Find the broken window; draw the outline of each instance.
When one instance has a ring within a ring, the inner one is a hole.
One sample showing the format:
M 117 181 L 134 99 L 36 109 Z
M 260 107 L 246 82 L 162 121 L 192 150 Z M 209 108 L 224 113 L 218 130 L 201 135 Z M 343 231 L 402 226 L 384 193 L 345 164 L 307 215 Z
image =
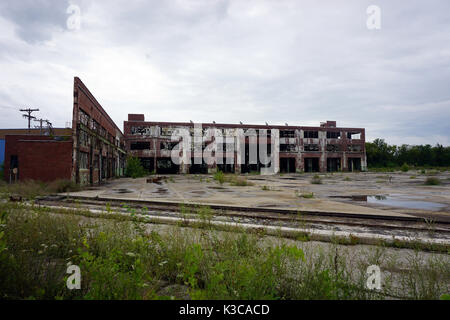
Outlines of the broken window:
M 79 155 L 79 168 L 82 169 L 87 169 L 88 167 L 88 153 L 84 152 L 80 152 Z
M 362 146 L 360 145 L 349 145 L 348 147 L 348 151 L 353 152 L 361 152 L 362 148 Z
M 348 132 L 347 135 L 347 139 L 361 139 L 361 133 L 359 132 Z
M 80 130 L 79 133 L 79 145 L 87 147 L 89 144 L 89 136 L 87 132 L 83 130 Z
M 173 128 L 172 128 L 165 127 L 161 128 L 161 135 L 164 136 L 172 136 L 173 133 L 175 129 Z
M 339 132 L 331 131 L 327 131 L 327 139 L 340 139 L 341 135 L 341 133 Z
M 94 158 L 94 162 L 93 164 L 94 168 L 98 169 L 99 167 L 99 155 L 95 155 Z
M 317 144 L 308 144 L 304 145 L 304 151 L 319 151 L 319 145 Z
M 304 138 L 318 138 L 318 131 L 304 131 Z
M 106 137 L 106 129 L 101 126 L 99 128 L 99 132 L 100 136 L 105 137 Z
M 160 144 L 160 150 L 171 150 L 175 149 L 176 146 L 177 148 L 178 142 L 164 141 L 163 141 Z
M 332 152 L 337 152 L 341 151 L 341 147 L 340 145 L 332 144 L 327 144 L 327 148 L 326 146 L 327 151 Z
M 130 147 L 131 150 L 143 150 L 150 149 L 150 142 L 140 141 L 133 141 L 135 142 L 131 142 Z
M 86 113 L 82 110 L 80 108 L 79 113 L 79 120 L 83 125 L 88 126 L 89 124 L 89 120 L 90 118 L 87 113 Z
M 296 145 L 294 144 L 281 144 L 280 147 L 280 152 L 295 152 L 296 150 Z
M 293 130 L 281 130 L 280 133 L 280 137 L 283 138 L 291 138 L 295 137 L 295 131 Z

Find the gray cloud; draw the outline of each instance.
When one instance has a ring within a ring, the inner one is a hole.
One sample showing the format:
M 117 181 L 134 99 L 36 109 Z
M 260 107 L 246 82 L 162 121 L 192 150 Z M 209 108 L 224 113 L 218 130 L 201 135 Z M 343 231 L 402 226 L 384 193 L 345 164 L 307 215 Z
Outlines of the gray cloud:
M 62 30 L 65 28 L 67 16 L 66 14 L 66 10 L 68 6 L 68 1 L 36 0 L 23 0 L 19 1 L 2 1 L 0 4 L 0 11 L 2 16 L 12 21 L 16 24 L 16 31 L 18 36 L 25 41 L 33 43 L 50 40 L 53 32 L 57 30 Z
M 5 34 L 0 40 L 0 66 L 9 77 L 0 80 L 0 96 L 7 96 L 10 104 L 33 103 L 55 117 L 54 123 L 62 125 L 71 117 L 71 93 L 73 76 L 79 75 L 120 126 L 128 112 L 142 112 L 151 120 L 238 122 L 317 125 L 322 120 L 338 120 L 338 125 L 365 127 L 369 139 L 380 137 L 392 143 L 450 143 L 450 93 L 447 86 L 450 81 L 450 3 L 445 0 L 419 1 L 356 0 L 296 1 L 181 0 L 165 1 L 72 1 L 82 8 L 82 28 L 74 32 L 66 29 L 68 3 L 61 1 L 4 1 L 0 8 L 0 27 Z M 381 8 L 381 30 L 366 29 L 366 8 L 373 3 Z M 0 120 L 0 127 L 24 125 L 19 113 L 14 120 Z M 11 112 L 0 108 L 0 114 L 5 115 Z

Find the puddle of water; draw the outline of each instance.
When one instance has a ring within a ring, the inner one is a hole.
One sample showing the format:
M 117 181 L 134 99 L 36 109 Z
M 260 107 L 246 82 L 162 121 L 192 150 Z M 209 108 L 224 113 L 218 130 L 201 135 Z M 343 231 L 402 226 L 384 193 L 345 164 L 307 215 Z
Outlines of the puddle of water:
M 411 200 L 392 197 L 393 196 L 367 196 L 367 203 L 371 203 L 390 206 L 414 209 L 437 211 L 447 206 L 446 205 L 438 203 L 426 201 Z
M 411 198 L 418 198 L 413 196 L 389 195 L 352 195 L 350 196 L 331 196 L 331 198 L 338 198 L 349 199 L 352 201 L 357 201 L 388 206 L 398 207 L 403 208 L 416 209 L 436 211 L 443 209 L 447 205 L 439 203 L 427 201 L 411 200 Z
M 134 192 L 128 189 L 120 188 L 122 189 L 114 189 L 114 191 L 116 191 L 118 193 L 130 193 Z
M 153 193 L 164 194 L 168 193 L 168 189 L 162 188 L 157 188 L 157 190 Z

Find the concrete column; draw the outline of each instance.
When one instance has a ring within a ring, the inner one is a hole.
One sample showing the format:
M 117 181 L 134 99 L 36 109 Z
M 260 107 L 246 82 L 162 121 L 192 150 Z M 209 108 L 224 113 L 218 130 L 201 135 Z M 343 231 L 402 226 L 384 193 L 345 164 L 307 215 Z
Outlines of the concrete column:
M 319 159 L 319 171 L 322 172 L 326 172 L 327 168 L 326 151 L 327 138 L 326 137 L 326 131 L 319 131 L 319 150 L 321 151 L 321 155 Z

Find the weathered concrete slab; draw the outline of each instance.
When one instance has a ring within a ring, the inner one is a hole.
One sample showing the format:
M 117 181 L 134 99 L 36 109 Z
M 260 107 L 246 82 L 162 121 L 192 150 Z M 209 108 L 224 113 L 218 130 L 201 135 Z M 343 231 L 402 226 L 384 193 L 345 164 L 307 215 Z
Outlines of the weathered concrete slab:
M 449 178 L 447 173 L 442 174 L 443 185 L 430 187 L 422 184 L 426 176 L 410 179 L 411 174 L 343 173 L 345 174 L 321 175 L 322 184 L 311 184 L 312 175 L 302 174 L 267 176 L 250 176 L 244 177 L 254 185 L 246 186 L 234 186 L 228 183 L 220 185 L 208 175 L 176 175 L 170 176 L 158 183 L 148 183 L 146 178 L 133 179 L 129 178 L 118 179 L 101 186 L 70 194 L 75 197 L 97 198 L 128 201 L 146 201 L 156 203 L 179 203 L 200 204 L 228 208 L 242 207 L 248 210 L 252 208 L 260 210 L 273 210 L 277 212 L 290 212 L 294 211 L 305 212 L 341 213 L 349 215 L 381 216 L 400 217 L 406 218 L 427 214 L 442 217 L 450 217 L 450 185 L 444 182 Z M 438 211 L 410 209 L 412 208 L 393 207 L 360 201 L 352 201 L 347 198 L 338 199 L 333 196 L 345 196 L 390 195 L 399 194 L 426 202 L 437 202 L 442 205 L 442 209 Z M 313 192 L 314 198 L 304 198 L 300 195 Z

